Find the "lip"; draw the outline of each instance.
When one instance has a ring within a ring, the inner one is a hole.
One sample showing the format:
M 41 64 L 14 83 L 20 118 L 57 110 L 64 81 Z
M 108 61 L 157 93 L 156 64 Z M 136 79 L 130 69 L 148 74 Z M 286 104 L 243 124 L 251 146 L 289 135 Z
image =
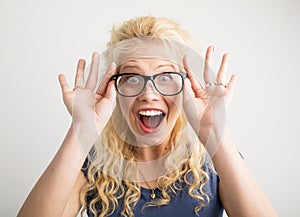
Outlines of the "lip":
M 163 124 L 166 114 L 166 112 L 164 110 L 156 108 L 150 107 L 147 107 L 139 109 L 136 113 L 136 119 L 138 120 L 138 124 L 141 130 L 145 133 L 150 134 L 158 132 L 161 128 Z M 141 120 L 139 116 L 139 112 L 142 111 L 146 111 L 148 110 L 152 110 L 159 111 L 163 113 L 164 117 L 158 126 L 154 128 L 149 128 L 145 127 Z

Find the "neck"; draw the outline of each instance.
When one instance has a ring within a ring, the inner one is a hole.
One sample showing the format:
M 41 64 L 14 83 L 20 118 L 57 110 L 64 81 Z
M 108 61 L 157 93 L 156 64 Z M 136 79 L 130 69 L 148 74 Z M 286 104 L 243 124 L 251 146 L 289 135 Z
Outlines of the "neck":
M 153 161 L 158 159 L 164 155 L 168 152 L 168 147 L 163 145 L 155 145 L 157 146 L 147 147 L 139 147 L 138 150 L 138 160 L 141 161 L 145 162 L 149 161 Z
M 146 162 L 150 161 L 154 161 L 160 158 L 166 154 L 170 151 L 169 140 L 169 139 L 165 142 L 158 145 L 148 146 L 140 146 L 139 145 L 137 154 L 138 160 L 139 161 Z

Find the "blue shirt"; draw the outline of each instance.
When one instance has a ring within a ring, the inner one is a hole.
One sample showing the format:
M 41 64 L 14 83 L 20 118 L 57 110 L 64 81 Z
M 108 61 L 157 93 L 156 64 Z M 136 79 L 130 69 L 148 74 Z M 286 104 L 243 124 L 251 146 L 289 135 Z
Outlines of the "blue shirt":
M 196 200 L 189 195 L 188 190 L 188 186 L 183 186 L 183 190 L 178 190 L 176 193 L 171 195 L 171 201 L 166 205 L 146 207 L 147 208 L 142 209 L 146 203 L 151 201 L 151 190 L 141 187 L 141 195 L 140 199 L 137 204 L 134 208 L 133 212 L 135 217 L 200 217 L 223 217 L 223 207 L 220 200 L 218 190 L 218 186 L 219 180 L 217 175 L 214 171 L 206 170 L 209 174 L 210 179 L 204 188 L 210 199 L 209 204 L 201 209 L 198 213 L 198 215 L 194 212 L 195 207 L 199 205 L 199 201 Z M 119 205 L 111 216 L 113 217 L 117 217 L 121 216 L 121 211 L 123 210 L 123 206 L 122 201 L 119 201 Z M 82 171 L 87 178 L 87 165 L 88 163 L 86 159 L 84 166 L 82 167 Z M 158 198 L 161 193 L 159 189 L 155 189 L 155 193 Z M 88 209 L 86 214 L 90 217 L 95 217 Z M 86 199 L 88 205 L 92 196 L 88 196 Z M 99 208 L 101 207 L 99 204 Z

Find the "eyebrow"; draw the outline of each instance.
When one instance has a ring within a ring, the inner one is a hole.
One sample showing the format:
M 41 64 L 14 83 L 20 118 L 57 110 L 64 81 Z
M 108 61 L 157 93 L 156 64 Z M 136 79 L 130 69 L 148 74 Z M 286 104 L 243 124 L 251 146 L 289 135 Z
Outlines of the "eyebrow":
M 124 66 L 123 65 L 122 70 L 130 68 L 132 68 L 140 70 L 142 69 L 137 65 L 131 65 L 129 64 Z M 163 65 L 159 65 L 154 69 L 156 70 L 163 67 L 171 67 L 175 69 L 176 68 L 175 65 L 171 64 L 161 64 Z
M 141 70 L 140 69 L 140 67 L 135 65 L 126 65 L 122 67 L 122 70 L 129 68 L 133 68 Z
M 174 64 L 166 64 L 164 65 L 159 65 L 156 69 L 163 67 L 169 67 L 176 68 Z

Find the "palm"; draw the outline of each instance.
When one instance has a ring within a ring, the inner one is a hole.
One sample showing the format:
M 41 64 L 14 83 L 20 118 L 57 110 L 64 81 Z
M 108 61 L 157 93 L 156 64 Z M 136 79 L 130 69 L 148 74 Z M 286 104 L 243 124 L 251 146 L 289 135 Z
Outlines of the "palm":
M 204 71 L 204 79 L 208 87 L 203 88 L 197 80 L 192 75 L 185 61 L 184 62 L 185 67 L 188 74 L 188 78 L 185 82 L 184 93 L 184 107 L 188 120 L 203 144 L 206 145 L 211 141 L 220 141 L 225 128 L 226 108 L 230 101 L 236 76 L 231 76 L 230 80 L 226 86 L 223 83 L 224 76 L 227 66 L 227 55 L 223 55 L 223 60 L 215 80 L 213 79 L 209 67 L 211 63 L 212 47 L 209 47 L 206 55 L 206 63 Z
M 98 72 L 99 58 L 97 53 L 94 53 L 91 68 L 87 82 L 85 84 L 83 74 L 84 76 L 85 61 L 79 59 L 75 81 L 75 88 L 72 90 L 69 86 L 63 74 L 59 78 L 62 89 L 64 102 L 73 120 L 73 126 L 80 146 L 85 154 L 87 154 L 92 146 L 98 138 L 102 130 L 108 121 L 114 108 L 116 95 L 114 84 L 110 79 L 115 70 L 115 66 L 111 63 L 103 80 L 97 89 L 96 88 L 98 81 Z

